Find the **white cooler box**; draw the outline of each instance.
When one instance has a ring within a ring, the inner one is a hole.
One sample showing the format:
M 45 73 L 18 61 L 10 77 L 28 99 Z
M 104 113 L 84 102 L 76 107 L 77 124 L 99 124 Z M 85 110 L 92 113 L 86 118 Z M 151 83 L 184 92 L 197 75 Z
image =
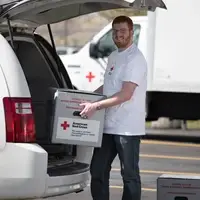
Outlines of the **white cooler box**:
M 169 175 L 165 174 L 158 177 L 157 182 L 157 200 L 200 200 L 200 177 L 198 176 L 175 175 Z
M 105 109 L 98 110 L 92 117 L 88 119 L 84 119 L 80 117 L 81 108 L 79 104 L 85 102 L 94 102 L 99 100 L 105 98 L 105 96 L 100 94 L 76 90 L 62 89 L 55 89 L 51 88 L 54 96 L 54 111 L 52 133 L 52 142 L 55 143 L 71 144 L 95 147 L 100 147 L 102 142 L 104 122 Z

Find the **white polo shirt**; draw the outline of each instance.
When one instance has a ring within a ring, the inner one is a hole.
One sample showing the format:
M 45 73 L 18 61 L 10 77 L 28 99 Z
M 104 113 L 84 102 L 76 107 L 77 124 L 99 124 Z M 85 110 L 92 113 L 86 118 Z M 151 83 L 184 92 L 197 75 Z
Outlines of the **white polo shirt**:
M 146 61 L 143 55 L 136 45 L 132 44 L 129 48 L 123 51 L 119 52 L 117 50 L 111 53 L 111 54 L 108 58 L 108 64 L 105 73 L 104 78 L 103 93 L 109 97 L 116 93 L 120 91 L 122 86 L 123 81 L 129 81 L 135 83 L 138 85 L 135 90 L 131 99 L 119 105 L 108 108 L 106 110 L 104 126 L 104 134 L 129 135 L 145 135 L 145 119 L 146 113 L 145 104 L 147 84 L 147 66 Z

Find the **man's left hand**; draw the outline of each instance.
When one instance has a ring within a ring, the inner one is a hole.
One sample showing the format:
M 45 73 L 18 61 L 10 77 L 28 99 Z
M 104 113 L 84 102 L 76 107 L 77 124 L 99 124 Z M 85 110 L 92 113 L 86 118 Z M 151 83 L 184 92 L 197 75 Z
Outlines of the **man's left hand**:
M 97 106 L 96 103 L 91 103 L 85 102 L 87 103 L 82 103 L 79 105 L 84 107 L 80 114 L 81 116 L 81 117 L 85 118 L 83 117 L 90 118 L 96 111 Z

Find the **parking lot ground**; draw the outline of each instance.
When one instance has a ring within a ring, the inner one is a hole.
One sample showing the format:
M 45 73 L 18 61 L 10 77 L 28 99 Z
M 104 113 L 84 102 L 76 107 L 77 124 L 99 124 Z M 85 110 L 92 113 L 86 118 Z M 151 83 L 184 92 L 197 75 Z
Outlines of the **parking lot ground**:
M 159 141 L 151 140 L 142 140 L 141 144 L 140 163 L 141 174 L 142 184 L 142 200 L 156 200 L 156 182 L 158 177 L 163 174 L 200 175 L 200 167 L 199 169 L 200 161 L 200 144 L 187 143 L 175 142 Z M 117 156 L 113 163 L 111 174 L 110 183 L 110 200 L 121 200 L 123 185 L 120 173 L 120 162 Z M 52 200 L 92 200 L 89 187 L 87 187 L 84 192 L 79 193 L 47 198 L 45 199 Z

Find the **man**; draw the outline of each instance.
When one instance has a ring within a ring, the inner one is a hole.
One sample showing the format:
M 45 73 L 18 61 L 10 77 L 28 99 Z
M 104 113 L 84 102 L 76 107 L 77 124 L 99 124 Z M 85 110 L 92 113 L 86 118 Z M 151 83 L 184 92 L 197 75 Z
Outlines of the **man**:
M 107 99 L 92 103 L 86 103 L 80 104 L 84 107 L 81 113 L 82 116 L 90 117 L 97 110 L 105 108 L 106 109 L 103 139 L 101 148 L 95 148 L 91 164 L 91 191 L 93 200 L 109 200 L 109 176 L 112 162 L 118 153 L 121 165 L 121 173 L 124 185 L 122 200 L 141 200 L 141 183 L 139 169 L 140 136 L 145 134 L 145 103 L 147 83 L 147 65 L 144 57 L 140 51 L 133 42 L 133 21 L 128 17 L 124 16 L 120 16 L 115 18 L 112 25 L 113 33 L 113 40 L 118 48 L 116 51 L 112 52 L 108 59 L 108 64 L 104 78 L 104 85 L 99 88 L 96 92 L 101 92 L 107 96 Z

